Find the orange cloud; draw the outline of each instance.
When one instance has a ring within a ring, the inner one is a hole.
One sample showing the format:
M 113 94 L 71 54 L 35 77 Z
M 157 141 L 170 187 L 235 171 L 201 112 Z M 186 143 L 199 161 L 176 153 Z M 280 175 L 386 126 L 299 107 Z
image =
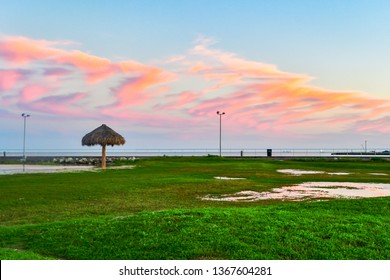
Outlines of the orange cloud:
M 141 67 L 142 73 L 136 76 L 128 78 L 123 81 L 118 88 L 114 89 L 113 92 L 117 100 L 114 104 L 107 107 L 116 110 L 115 108 L 123 108 L 131 106 L 142 105 L 148 101 L 157 94 L 166 91 L 166 87 L 162 87 L 161 88 L 162 84 L 170 82 L 174 77 L 174 76 L 160 69 L 152 67 Z M 152 89 L 157 86 L 159 86 L 159 89 Z M 129 71 L 129 69 L 125 69 L 125 71 Z
M 34 40 L 23 37 L 5 37 L 0 40 L 0 55 L 5 61 L 16 64 L 23 64 L 28 63 L 32 61 L 37 60 L 49 59 L 57 56 L 64 51 L 49 47 L 52 45 L 57 43 L 41 40 Z
M 91 84 L 99 82 L 108 78 L 116 74 L 117 72 L 117 66 L 108 59 L 95 56 L 91 55 L 78 51 L 72 51 L 58 57 L 57 60 L 60 64 L 61 63 L 69 64 L 85 72 L 86 76 L 86 81 Z
M 96 83 L 116 75 L 122 74 L 126 75 L 131 74 L 142 74 L 147 75 L 145 81 L 153 79 L 152 75 L 157 76 L 164 71 L 160 69 L 132 61 L 114 62 L 108 59 L 92 55 L 76 50 L 70 51 L 58 48 L 58 46 L 65 44 L 61 42 L 52 42 L 41 40 L 34 40 L 23 37 L 6 37 L 0 39 L 0 58 L 9 63 L 18 64 L 23 64 L 46 61 L 48 63 L 59 66 L 68 65 L 76 68 L 85 74 L 87 83 Z
M 6 37 L 0 39 L 0 58 L 9 63 L 14 64 L 25 64 L 44 61 L 60 65 L 67 64 L 79 69 L 86 73 L 86 78 L 88 82 L 97 82 L 113 74 L 114 70 L 111 66 L 111 62 L 107 59 L 97 57 L 78 51 L 69 51 L 58 48 L 58 46 L 66 44 L 62 42 L 53 42 L 42 40 L 35 40 L 23 37 Z
M 206 65 L 203 61 L 199 61 L 194 64 L 195 65 L 190 66 L 189 70 L 187 71 L 190 73 L 202 73 L 207 72 L 212 69 L 212 67 L 208 65 Z
M 206 131 L 210 126 L 210 119 L 216 117 L 216 111 L 221 110 L 225 111 L 226 128 L 240 135 L 254 132 L 271 131 L 288 135 L 294 132 L 322 133 L 339 131 L 386 132 L 385 126 L 390 108 L 390 100 L 370 97 L 361 93 L 348 91 L 335 91 L 309 85 L 312 79 L 309 75 L 282 71 L 275 65 L 244 59 L 235 54 L 211 48 L 209 40 L 201 40 L 185 55 L 173 56 L 162 65 L 170 69 L 145 64 L 130 60 L 115 62 L 107 58 L 100 57 L 77 50 L 68 50 L 62 42 L 52 42 L 21 37 L 0 37 L 0 59 L 9 69 L 0 71 L 0 91 L 5 92 L 0 100 L 7 110 L 19 111 L 20 107 L 27 106 L 32 110 L 54 115 L 58 114 L 89 117 L 94 116 L 130 121 L 141 126 L 149 125 L 155 127 L 178 129 L 182 130 L 189 127 Z M 12 69 L 16 64 L 22 69 Z
M 267 127 L 271 127 L 275 130 L 292 131 L 298 128 L 307 129 L 318 127 L 329 129 L 329 122 L 333 125 L 332 129 L 346 130 L 359 121 L 373 119 L 383 116 L 390 110 L 390 100 L 370 98 L 360 93 L 343 91 L 333 91 L 308 85 L 312 79 L 309 75 L 290 73 L 279 70 L 276 66 L 254 61 L 249 61 L 238 57 L 234 54 L 212 49 L 206 44 L 199 44 L 192 49 L 190 53 L 196 57 L 194 66 L 190 67 L 188 73 L 195 76 L 203 76 L 205 80 L 212 82 L 204 92 L 208 93 L 198 103 L 187 111 L 190 115 L 199 117 L 204 116 L 210 117 L 218 110 L 223 110 L 232 115 L 231 119 L 244 127 L 262 130 Z M 205 62 L 199 63 L 201 57 Z
M 0 41 L 0 59 L 11 65 L 17 64 L 22 65 L 32 73 L 29 79 L 22 79 L 18 72 L 12 70 L 2 71 L 3 75 L 0 80 L 0 89 L 9 90 L 19 83 L 22 88 L 19 93 L 21 102 L 48 101 L 47 97 L 56 97 L 59 101 L 61 96 L 69 96 L 68 90 L 77 90 L 82 89 L 90 93 L 84 98 L 90 98 L 93 104 L 100 103 L 94 98 L 92 89 L 97 83 L 113 78 L 106 83 L 106 90 L 98 95 L 103 98 L 100 102 L 104 103 L 105 99 L 110 100 L 114 97 L 114 103 L 104 105 L 114 111 L 117 107 L 124 109 L 129 106 L 144 104 L 155 95 L 168 90 L 163 84 L 171 81 L 176 78 L 173 74 L 160 68 L 131 61 L 114 62 L 108 59 L 92 55 L 76 50 L 68 50 L 61 47 L 66 43 L 31 39 L 23 37 L 2 37 Z M 16 99 L 7 98 L 7 104 Z M 70 98 L 65 98 L 63 102 L 70 102 Z M 105 91 L 105 96 L 101 94 Z M 100 110 L 96 106 L 95 110 Z M 74 88 L 77 84 L 78 88 Z

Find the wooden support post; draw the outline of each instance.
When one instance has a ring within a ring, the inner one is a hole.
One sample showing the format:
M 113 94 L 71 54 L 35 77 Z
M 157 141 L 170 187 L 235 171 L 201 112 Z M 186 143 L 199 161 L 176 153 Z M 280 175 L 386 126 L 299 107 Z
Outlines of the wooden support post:
M 106 169 L 106 145 L 102 145 L 102 169 Z

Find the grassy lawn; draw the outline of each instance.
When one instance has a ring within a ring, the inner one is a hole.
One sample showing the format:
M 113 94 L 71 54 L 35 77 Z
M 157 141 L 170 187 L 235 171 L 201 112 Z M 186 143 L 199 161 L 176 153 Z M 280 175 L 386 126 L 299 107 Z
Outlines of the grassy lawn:
M 133 169 L 109 169 L 105 171 L 89 172 L 4 175 L 0 177 L 0 259 L 219 259 L 390 259 L 390 198 L 340 199 L 317 201 L 296 202 L 277 200 L 262 200 L 251 202 L 235 202 L 209 201 L 200 199 L 207 195 L 229 194 L 244 190 L 265 191 L 278 187 L 312 181 L 330 181 L 390 183 L 390 161 L 380 160 L 327 160 L 323 159 L 297 160 L 237 159 L 212 157 L 160 157 L 135 161 Z M 350 172 L 350 175 L 336 176 L 325 173 L 296 176 L 279 173 L 277 169 L 296 169 L 332 172 Z M 214 176 L 239 177 L 247 180 L 216 180 Z M 385 173 L 389 176 L 375 176 L 370 173 Z

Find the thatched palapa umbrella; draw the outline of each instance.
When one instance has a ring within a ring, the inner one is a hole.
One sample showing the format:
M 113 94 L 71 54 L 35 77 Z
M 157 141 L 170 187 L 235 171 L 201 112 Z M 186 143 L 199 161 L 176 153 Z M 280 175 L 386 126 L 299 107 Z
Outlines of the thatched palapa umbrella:
M 84 136 L 82 139 L 82 145 L 84 146 L 85 145 L 89 146 L 96 145 L 98 144 L 102 146 L 102 168 L 105 169 L 106 167 L 106 146 L 109 145 L 113 146 L 116 145 L 121 145 L 125 144 L 125 138 L 104 124 L 102 124 L 102 125 Z

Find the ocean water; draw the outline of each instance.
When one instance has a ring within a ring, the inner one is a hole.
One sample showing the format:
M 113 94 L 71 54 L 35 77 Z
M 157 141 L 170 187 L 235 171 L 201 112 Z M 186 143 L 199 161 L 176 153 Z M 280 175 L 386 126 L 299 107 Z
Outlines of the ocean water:
M 219 155 L 219 149 L 133 149 L 122 149 L 115 147 L 107 147 L 107 157 L 137 157 L 160 156 L 196 156 Z M 336 153 L 343 153 L 343 156 L 360 157 L 365 155 L 365 151 L 361 149 L 302 149 L 279 148 L 275 149 L 271 149 L 272 156 L 279 157 L 322 157 L 337 156 Z M 101 149 L 97 148 L 93 148 L 91 149 L 32 149 L 25 152 L 26 157 L 35 157 L 39 156 L 46 157 L 72 157 L 95 156 L 101 156 Z M 266 148 L 255 148 L 257 149 L 247 148 L 244 149 L 236 148 L 230 149 L 222 149 L 221 152 L 222 156 L 230 157 L 266 157 L 268 153 Z M 23 151 L 19 149 L 4 149 L 2 152 L 0 149 L 0 157 L 23 157 Z M 380 154 L 384 151 L 390 150 L 385 148 L 377 148 L 372 150 L 366 155 L 373 156 L 390 157 L 390 154 Z

